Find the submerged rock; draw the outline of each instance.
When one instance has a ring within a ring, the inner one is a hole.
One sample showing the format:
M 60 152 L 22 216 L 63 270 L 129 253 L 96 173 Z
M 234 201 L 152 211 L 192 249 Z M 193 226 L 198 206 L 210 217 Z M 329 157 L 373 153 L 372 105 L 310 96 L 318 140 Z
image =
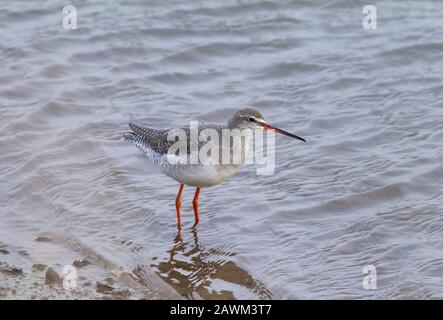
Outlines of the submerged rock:
M 130 290 L 125 288 L 121 289 L 118 289 L 106 284 L 101 282 L 97 282 L 96 285 L 96 292 L 107 295 L 107 298 L 127 299 L 129 298 L 131 294 Z
M 20 276 L 24 275 L 24 273 L 22 269 L 17 267 L 11 266 L 8 264 L 4 262 L 0 262 L 0 273 L 2 273 L 13 276 Z
M 100 282 L 96 282 L 96 290 L 98 293 L 107 294 L 112 293 L 114 289 L 115 288 L 111 286 Z
M 45 276 L 45 280 L 46 284 L 52 284 L 57 283 L 61 281 L 61 277 L 59 275 L 53 268 L 49 267 L 46 272 Z
M 91 262 L 87 257 L 81 260 L 77 260 L 73 261 L 72 265 L 76 267 L 77 268 L 81 268 L 91 264 Z
M 51 237 L 47 236 L 38 236 L 35 240 L 35 241 L 40 242 L 50 242 L 52 241 Z
M 47 267 L 47 265 L 45 264 L 33 264 L 32 268 L 33 270 L 43 272 Z

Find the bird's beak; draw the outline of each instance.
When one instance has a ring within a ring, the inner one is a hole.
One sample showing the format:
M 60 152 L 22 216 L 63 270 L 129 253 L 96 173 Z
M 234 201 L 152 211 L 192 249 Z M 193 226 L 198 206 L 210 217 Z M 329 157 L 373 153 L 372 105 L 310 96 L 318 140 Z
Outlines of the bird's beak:
M 273 126 L 265 122 L 260 122 L 260 124 L 263 128 L 265 130 L 270 131 L 277 132 L 284 135 L 306 142 L 307 141 L 303 138 L 288 132 Z

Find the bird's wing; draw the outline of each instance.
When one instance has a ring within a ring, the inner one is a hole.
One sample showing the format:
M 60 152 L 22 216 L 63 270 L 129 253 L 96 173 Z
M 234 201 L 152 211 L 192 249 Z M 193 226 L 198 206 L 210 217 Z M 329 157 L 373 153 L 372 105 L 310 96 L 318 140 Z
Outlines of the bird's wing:
M 167 154 L 169 149 L 177 140 L 168 140 L 168 134 L 172 132 L 172 138 L 174 135 L 174 130 L 182 130 L 186 134 L 187 142 L 187 154 L 189 155 L 191 151 L 190 148 L 190 126 L 184 126 L 180 128 L 172 129 L 156 129 L 144 127 L 130 122 L 129 127 L 133 131 L 124 135 L 124 139 L 137 147 L 143 152 L 149 156 L 153 152 L 163 155 Z M 217 130 L 221 136 L 221 130 L 224 126 L 217 124 L 213 124 L 199 123 L 199 129 L 198 136 L 202 130 L 210 128 Z M 199 149 L 208 141 L 198 141 Z
M 142 152 L 146 153 L 155 152 L 161 154 L 165 154 L 173 143 L 167 140 L 167 134 L 164 133 L 168 130 L 161 130 L 144 127 L 138 125 L 130 122 L 129 127 L 133 131 L 124 135 L 124 140 L 128 141 L 138 147 Z

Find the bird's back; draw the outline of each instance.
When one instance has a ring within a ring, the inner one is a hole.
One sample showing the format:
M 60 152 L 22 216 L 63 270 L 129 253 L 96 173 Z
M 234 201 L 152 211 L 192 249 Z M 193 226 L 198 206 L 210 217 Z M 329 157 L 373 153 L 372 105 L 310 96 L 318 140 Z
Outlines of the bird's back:
M 156 165 L 165 165 L 166 157 L 169 148 L 175 141 L 167 141 L 167 134 L 168 130 L 160 129 L 155 129 L 147 127 L 143 127 L 130 122 L 129 126 L 132 132 L 123 135 L 124 139 L 134 145 L 138 148 Z
M 185 126 L 173 129 L 155 129 L 138 125 L 133 123 L 129 123 L 129 127 L 133 131 L 124 135 L 124 139 L 138 147 L 141 151 L 146 153 L 148 148 L 150 153 L 151 151 L 166 155 L 169 149 L 176 141 L 175 139 L 168 141 L 168 134 L 175 132 L 172 130 L 180 130 L 185 133 L 187 141 L 187 153 L 190 153 L 190 126 Z M 198 136 L 200 136 L 201 131 L 205 129 L 215 129 L 221 137 L 221 130 L 225 128 L 222 124 L 216 124 L 198 123 Z M 207 142 L 208 141 L 199 141 L 199 148 Z
M 219 164 L 192 164 L 189 162 L 191 153 L 190 140 L 191 130 L 189 126 L 172 129 L 156 129 L 144 127 L 131 123 L 129 125 L 132 132 L 125 134 L 124 139 L 139 148 L 151 161 L 155 165 L 161 167 L 162 172 L 175 179 L 188 185 L 199 186 L 209 186 L 217 184 L 225 180 L 234 174 L 240 168 L 239 164 L 222 164 L 222 160 L 221 147 L 213 151 L 218 152 Z M 168 158 L 168 152 L 171 146 L 176 143 L 175 139 L 168 140 L 168 134 L 178 129 L 185 133 L 187 141 L 186 156 L 186 160 L 185 164 L 171 164 Z M 201 131 L 205 129 L 212 129 L 216 130 L 220 137 L 225 126 L 218 124 L 214 124 L 198 123 L 198 136 L 200 136 Z M 198 140 L 198 150 L 208 142 L 202 141 Z M 231 145 L 229 149 L 231 156 L 233 151 Z

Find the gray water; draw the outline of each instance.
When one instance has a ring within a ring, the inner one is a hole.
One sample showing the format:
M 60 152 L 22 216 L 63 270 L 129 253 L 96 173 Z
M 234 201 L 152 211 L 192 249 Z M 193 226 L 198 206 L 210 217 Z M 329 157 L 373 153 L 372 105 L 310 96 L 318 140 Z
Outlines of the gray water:
M 384 298 L 443 298 L 443 189 L 443 83 L 443 4 L 439 1 L 385 1 L 377 3 L 378 22 L 376 31 L 362 28 L 364 1 L 260 1 L 76 1 L 79 29 L 66 31 L 62 26 L 64 1 L 3 1 L 0 8 L 0 298 L 148 298 L 229 299 Z M 201 223 L 193 229 L 192 199 L 194 188 L 184 188 L 182 213 L 183 229 L 178 234 L 174 203 L 179 184 L 157 172 L 138 150 L 120 138 L 130 120 L 157 128 L 180 126 L 191 120 L 225 122 L 234 111 L 246 105 L 259 109 L 268 121 L 308 139 L 306 144 L 280 136 L 276 137 L 276 170 L 272 176 L 256 176 L 254 166 L 247 166 L 224 184 L 202 190 L 200 201 Z M 60 283 L 45 285 L 45 269 L 51 267 L 61 276 L 64 265 L 77 265 L 77 289 L 67 292 Z M 373 265 L 377 272 L 377 289 L 363 289 L 364 266 Z

